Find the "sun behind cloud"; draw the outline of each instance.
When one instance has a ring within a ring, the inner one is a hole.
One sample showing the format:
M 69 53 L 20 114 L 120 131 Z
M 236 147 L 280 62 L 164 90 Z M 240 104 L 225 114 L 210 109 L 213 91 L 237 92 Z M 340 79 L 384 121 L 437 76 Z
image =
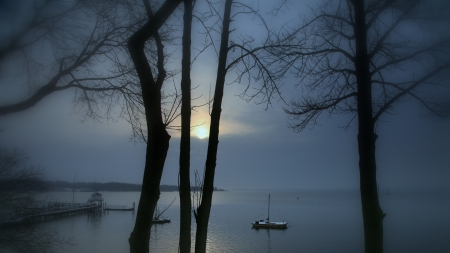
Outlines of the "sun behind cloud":
M 202 125 L 197 127 L 196 127 L 194 131 L 194 133 L 199 139 L 203 139 L 207 137 L 208 135 L 208 130 Z

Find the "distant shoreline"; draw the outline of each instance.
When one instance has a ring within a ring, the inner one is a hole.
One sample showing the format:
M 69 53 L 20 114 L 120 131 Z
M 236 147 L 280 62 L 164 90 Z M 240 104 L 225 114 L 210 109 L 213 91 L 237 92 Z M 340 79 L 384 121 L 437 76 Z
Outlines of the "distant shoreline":
M 48 191 L 55 191 L 70 192 L 74 191 L 81 192 L 106 191 L 125 192 L 141 192 L 142 184 L 136 184 L 113 182 L 104 183 L 92 182 L 79 182 L 55 181 L 46 181 L 45 183 Z M 160 185 L 160 192 L 175 192 L 179 190 L 177 185 L 164 185 Z M 224 191 L 226 190 L 214 187 L 214 191 Z M 195 187 L 191 187 L 192 192 L 199 189 Z

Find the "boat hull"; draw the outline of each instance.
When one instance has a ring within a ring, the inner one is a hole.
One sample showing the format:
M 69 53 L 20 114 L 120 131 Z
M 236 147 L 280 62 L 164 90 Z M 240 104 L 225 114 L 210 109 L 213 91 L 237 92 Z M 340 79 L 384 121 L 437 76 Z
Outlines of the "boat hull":
M 256 221 L 252 223 L 252 227 L 255 228 L 260 229 L 258 228 L 267 229 L 286 229 L 288 223 L 286 222 L 270 222 L 260 221 Z
M 172 221 L 169 219 L 161 219 L 155 220 L 156 219 L 152 220 L 152 223 L 155 224 L 160 224 L 169 223 Z
M 134 208 L 104 208 L 105 211 L 134 211 Z

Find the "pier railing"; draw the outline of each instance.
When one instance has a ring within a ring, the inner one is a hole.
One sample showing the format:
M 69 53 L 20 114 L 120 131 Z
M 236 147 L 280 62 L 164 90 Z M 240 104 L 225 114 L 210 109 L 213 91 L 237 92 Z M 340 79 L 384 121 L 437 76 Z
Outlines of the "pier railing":
M 6 220 L 0 222 L 0 226 L 4 226 L 24 223 L 37 222 L 61 217 L 95 211 L 97 210 L 101 210 L 102 206 L 97 204 L 89 203 L 68 203 L 52 202 L 48 202 L 40 207 L 28 207 L 22 208 L 21 212 L 16 214 L 12 217 Z

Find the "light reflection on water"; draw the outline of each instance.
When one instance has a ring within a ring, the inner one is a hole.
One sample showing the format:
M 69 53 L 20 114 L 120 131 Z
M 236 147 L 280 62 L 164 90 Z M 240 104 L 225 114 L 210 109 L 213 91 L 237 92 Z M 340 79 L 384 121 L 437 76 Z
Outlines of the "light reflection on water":
M 294 252 L 317 253 L 340 252 L 363 252 L 363 228 L 359 195 L 357 191 L 235 191 L 215 192 L 208 234 L 207 252 Z M 387 213 L 384 224 L 385 238 L 385 252 L 432 252 L 439 253 L 450 252 L 450 217 L 450 199 L 448 194 L 418 193 L 405 193 L 400 192 L 389 195 L 379 195 L 383 210 Z M 73 238 L 75 246 L 67 247 L 65 252 L 128 252 L 128 238 L 134 226 L 135 213 L 128 211 L 107 211 L 94 214 L 85 214 L 55 220 L 45 223 L 60 231 L 60 235 Z M 178 192 L 162 192 L 159 204 L 160 208 L 170 204 L 173 199 L 177 199 L 164 215 L 173 221 L 169 224 L 155 225 L 152 229 L 151 252 L 178 252 L 179 209 Z M 290 223 L 287 230 L 253 230 L 250 223 L 256 219 L 267 218 L 267 195 L 271 193 L 271 221 L 280 221 L 285 219 Z M 132 201 L 138 204 L 139 192 L 103 192 L 104 200 L 111 205 L 132 205 Z M 51 193 L 52 198 L 71 203 L 72 193 Z M 92 193 L 76 193 L 76 202 L 85 202 Z M 195 220 L 192 220 L 192 235 L 194 239 L 195 233 Z

